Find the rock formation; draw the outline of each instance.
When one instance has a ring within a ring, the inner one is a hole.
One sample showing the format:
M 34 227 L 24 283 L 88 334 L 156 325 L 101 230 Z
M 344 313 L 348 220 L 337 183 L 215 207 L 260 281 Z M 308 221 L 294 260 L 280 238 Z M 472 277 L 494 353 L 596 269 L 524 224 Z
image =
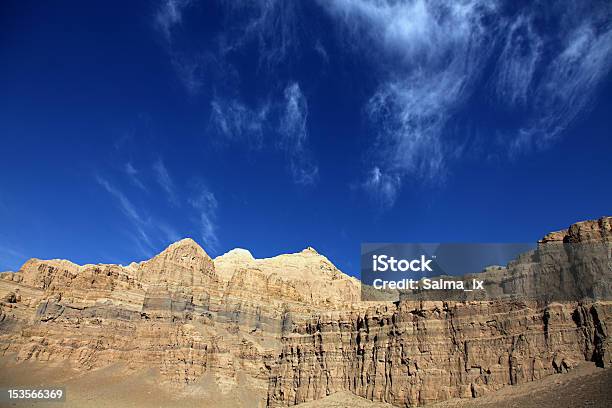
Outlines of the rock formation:
M 247 390 L 252 397 L 248 406 L 288 406 L 325 397 L 336 392 L 349 392 L 373 401 L 401 406 L 426 404 L 455 397 L 474 398 L 507 386 L 536 380 L 552 373 L 570 370 L 580 361 L 594 361 L 602 367 L 612 364 L 608 328 L 612 322 L 612 303 L 606 301 L 548 303 L 511 300 L 457 302 L 360 302 L 360 281 L 342 273 L 326 258 L 310 247 L 301 252 L 257 260 L 245 249 L 235 249 L 213 260 L 193 239 L 183 239 L 150 260 L 128 265 L 77 265 L 68 261 L 31 259 L 17 272 L 0 273 L 0 353 L 5 359 L 43 361 L 50 365 L 64 363 L 84 372 L 120 363 L 126 371 L 156 370 L 162 385 L 183 392 L 196 392 L 203 377 L 212 378 L 217 391 L 226 395 Z M 574 224 L 567 230 L 545 235 L 539 245 L 558 242 L 612 242 L 612 217 Z M 8 377 L 0 378 L 3 386 Z

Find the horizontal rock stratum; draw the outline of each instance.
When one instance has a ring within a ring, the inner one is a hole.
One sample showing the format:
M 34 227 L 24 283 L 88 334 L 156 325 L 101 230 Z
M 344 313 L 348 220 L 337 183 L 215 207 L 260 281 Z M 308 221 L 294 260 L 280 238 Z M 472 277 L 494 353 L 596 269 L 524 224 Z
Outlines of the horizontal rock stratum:
M 78 265 L 65 260 L 28 260 L 18 272 L 0 273 L 0 355 L 15 362 L 36 361 L 49 365 L 66 364 L 86 375 L 90 371 L 119 364 L 127 374 L 153 370 L 159 377 L 160 386 L 205 397 L 249 395 L 235 401 L 246 406 L 289 406 L 322 398 L 338 392 L 349 392 L 370 400 L 400 406 L 422 405 L 455 397 L 474 398 L 507 386 L 532 381 L 553 373 L 571 370 L 580 361 L 593 361 L 602 367 L 612 364 L 609 328 L 612 323 L 612 303 L 607 301 L 540 304 L 515 300 L 456 302 L 360 302 L 360 281 L 341 272 L 326 258 L 310 247 L 300 252 L 256 260 L 247 249 L 235 249 L 213 260 L 194 240 L 184 238 L 148 261 L 127 265 Z M 612 217 L 577 223 L 566 230 L 545 235 L 538 245 L 549 245 L 555 242 L 599 242 L 612 247 Z M 9 384 L 10 373 L 2 373 L 2 386 Z M 205 377 L 214 387 L 199 387 Z M 527 262 L 519 258 L 514 265 Z

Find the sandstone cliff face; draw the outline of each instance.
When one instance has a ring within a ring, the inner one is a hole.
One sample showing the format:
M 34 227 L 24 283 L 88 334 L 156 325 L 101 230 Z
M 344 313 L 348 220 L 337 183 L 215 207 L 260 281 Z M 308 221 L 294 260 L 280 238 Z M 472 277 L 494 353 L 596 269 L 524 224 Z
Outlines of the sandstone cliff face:
M 609 345 L 602 344 L 607 337 L 606 324 L 610 324 L 612 313 L 611 305 L 552 304 L 541 310 L 534 305 L 506 302 L 494 302 L 451 305 L 443 302 L 417 305 L 402 303 L 394 307 L 377 307 L 362 313 L 345 314 L 331 320 L 322 316 L 300 327 L 290 336 L 285 337 L 283 351 L 271 377 L 268 398 L 270 406 L 286 406 L 323 397 L 338 391 L 349 391 L 371 400 L 387 402 L 397 406 L 421 405 L 457 397 L 477 397 L 506 386 L 532 381 L 553 373 L 569 370 L 580 361 L 588 360 L 610 365 Z
M 612 323 L 612 303 L 605 301 L 593 303 L 572 302 L 543 304 L 534 301 L 496 300 L 460 302 L 398 302 L 391 304 L 376 304 L 366 310 L 334 315 L 321 314 L 294 329 L 293 333 L 283 337 L 283 352 L 272 370 L 267 402 L 271 406 L 286 406 L 317 399 L 339 391 L 349 391 L 373 401 L 387 402 L 397 406 L 421 405 L 457 397 L 477 397 L 506 386 L 532 381 L 553 373 L 567 371 L 581 361 L 594 361 L 600 366 L 610 366 L 612 362 L 609 328 Z M 611 217 L 571 225 L 569 230 L 548 234 L 539 245 L 554 245 L 558 242 L 597 242 L 607 244 L 607 258 L 587 266 L 611 270 Z M 522 293 L 531 293 L 535 273 L 550 274 L 549 259 L 543 266 L 536 264 L 531 254 L 525 254 L 507 267 L 485 272 L 488 281 L 502 293 L 504 285 L 521 286 Z M 555 262 L 564 262 L 562 258 L 554 257 Z M 565 268 L 553 268 L 557 274 Z
M 255 259 L 248 251 L 237 249 L 212 260 L 196 242 L 186 239 L 173 244 L 151 260 L 128 265 L 77 265 L 65 260 L 28 260 L 17 273 L 0 273 L 0 355 L 20 361 L 35 360 L 53 364 L 66 363 L 83 372 L 119 363 L 127 370 L 153 370 L 159 374 L 162 385 L 197 394 L 203 378 L 213 379 L 216 390 L 230 396 L 238 390 L 250 392 L 249 406 L 287 406 L 324 397 L 338 391 L 348 391 L 371 400 L 391 403 L 397 406 L 418 405 L 458 396 L 471 398 L 510 385 L 537 379 L 551 373 L 569 370 L 579 361 L 589 360 L 608 366 L 611 362 L 608 328 L 612 319 L 612 307 L 608 302 L 538 304 L 512 301 L 464 302 L 360 302 L 360 282 L 340 272 L 331 262 L 311 248 L 295 254 L 288 254 L 266 259 Z M 611 241 L 611 218 L 575 224 L 569 230 L 547 235 L 543 240 L 552 242 Z M 528 260 L 516 261 L 527 268 Z
M 305 321 L 314 311 L 339 309 L 346 306 L 346 300 L 357 301 L 359 296 L 358 282 L 337 270 L 329 261 L 311 248 L 295 254 L 289 254 L 267 259 L 255 259 L 245 250 L 236 250 L 212 260 L 192 239 L 183 239 L 150 260 L 125 266 L 115 265 L 79 265 L 63 260 L 28 260 L 17 273 L 1 273 L 0 279 L 0 354 L 22 361 L 33 360 L 61 363 L 67 362 L 77 369 L 86 371 L 120 363 L 128 370 L 157 370 L 166 386 L 181 389 L 199 382 L 205 375 L 212 376 L 216 390 L 230 395 L 235 389 L 248 390 L 259 405 L 265 406 L 270 362 L 279 356 L 283 332 L 291 332 L 293 321 Z

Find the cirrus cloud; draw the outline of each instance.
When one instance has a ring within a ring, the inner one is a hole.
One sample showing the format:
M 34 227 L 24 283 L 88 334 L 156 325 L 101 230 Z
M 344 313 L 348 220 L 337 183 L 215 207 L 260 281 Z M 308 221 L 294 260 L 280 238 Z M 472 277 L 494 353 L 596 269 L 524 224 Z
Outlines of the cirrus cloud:
M 457 151 L 465 144 L 465 140 L 448 131 L 448 124 L 471 99 L 481 84 L 490 83 L 492 93 L 504 110 L 524 112 L 523 119 L 512 129 L 500 131 L 503 137 L 498 149 L 508 151 L 511 156 L 536 148 L 542 148 L 555 140 L 590 106 L 598 86 L 610 70 L 612 63 L 612 42 L 611 7 L 602 1 L 587 5 L 572 1 L 546 6 L 537 2 L 526 7 L 513 9 L 511 2 L 475 0 L 445 1 L 406 0 L 332 0 L 318 2 L 338 24 L 340 33 L 352 43 L 363 58 L 379 70 L 381 79 L 377 90 L 367 103 L 366 112 L 377 133 L 374 149 L 380 152 L 377 164 L 367 170 L 366 181 L 362 184 L 371 192 L 374 186 L 384 187 L 387 205 L 396 199 L 404 179 L 408 177 L 422 181 L 436 182 L 444 178 Z M 537 29 L 544 22 L 558 26 L 554 32 Z M 491 149 L 496 140 L 490 139 Z M 393 182 L 382 183 L 385 178 Z
M 318 167 L 309 148 L 308 117 L 308 102 L 298 82 L 290 81 L 285 87 L 281 97 L 275 98 L 276 102 L 272 103 L 268 99 L 252 108 L 237 98 L 229 99 L 215 98 L 211 101 L 210 130 L 221 137 L 223 141 L 234 143 L 245 143 L 250 147 L 259 149 L 266 145 L 284 152 L 287 157 L 292 178 L 297 185 L 314 185 L 318 178 Z M 264 135 L 273 136 L 273 140 L 265 140 Z

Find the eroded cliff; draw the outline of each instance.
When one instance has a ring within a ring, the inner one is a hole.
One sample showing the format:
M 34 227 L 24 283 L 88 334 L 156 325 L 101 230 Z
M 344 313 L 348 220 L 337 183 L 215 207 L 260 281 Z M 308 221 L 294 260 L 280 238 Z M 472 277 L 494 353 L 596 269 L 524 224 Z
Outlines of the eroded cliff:
M 359 281 L 340 272 L 330 261 L 310 247 L 301 252 L 257 260 L 246 250 L 233 250 L 213 260 L 194 240 L 186 239 L 173 244 L 151 260 L 127 265 L 77 265 L 65 260 L 28 260 L 17 273 L 0 273 L 0 354 L 11 361 L 42 361 L 48 364 L 66 364 L 83 372 L 120 364 L 128 373 L 154 369 L 164 387 L 210 397 L 210 388 L 198 388 L 204 378 L 213 382 L 215 391 L 230 397 L 247 391 L 249 397 L 240 401 L 246 406 L 286 406 L 317 399 L 339 391 L 347 391 L 374 401 L 388 402 L 397 406 L 419 405 L 455 397 L 476 397 L 506 386 L 534 380 L 552 373 L 569 370 L 580 361 L 594 361 L 603 366 L 611 364 L 608 329 L 612 318 L 612 306 L 607 302 L 569 302 L 546 304 L 506 300 L 479 302 L 361 302 Z M 568 230 L 547 235 L 541 243 L 564 241 L 611 242 L 611 217 L 572 225 Z
M 553 303 L 502 298 L 496 300 L 459 302 L 409 301 L 373 305 L 364 311 L 318 315 L 306 323 L 296 326 L 292 333 L 283 337 L 283 352 L 272 369 L 267 403 L 272 406 L 288 406 L 316 399 L 341 391 L 349 391 L 370 400 L 390 403 L 397 406 L 423 405 L 452 398 L 478 397 L 504 387 L 536 380 L 550 374 L 564 372 L 585 361 L 593 361 L 601 367 L 609 367 L 612 362 L 610 339 L 608 329 L 612 323 L 612 303 L 607 300 Z M 555 285 L 566 277 L 567 266 L 549 268 L 551 259 L 535 260 L 532 254 L 526 254 L 506 266 L 483 272 L 494 291 L 500 294 L 503 287 L 521 287 L 524 293 L 532 294 Z M 546 235 L 539 243 L 540 255 L 548 256 L 550 246 L 558 255 L 557 243 L 595 242 L 605 245 L 604 259 L 581 261 L 579 272 L 589 277 L 589 268 L 606 268 L 606 278 L 612 268 L 611 248 L 612 218 L 606 218 L 574 224 L 569 229 Z M 566 262 L 564 257 L 554 256 L 554 262 Z M 543 284 L 533 285 L 541 279 L 545 279 Z

